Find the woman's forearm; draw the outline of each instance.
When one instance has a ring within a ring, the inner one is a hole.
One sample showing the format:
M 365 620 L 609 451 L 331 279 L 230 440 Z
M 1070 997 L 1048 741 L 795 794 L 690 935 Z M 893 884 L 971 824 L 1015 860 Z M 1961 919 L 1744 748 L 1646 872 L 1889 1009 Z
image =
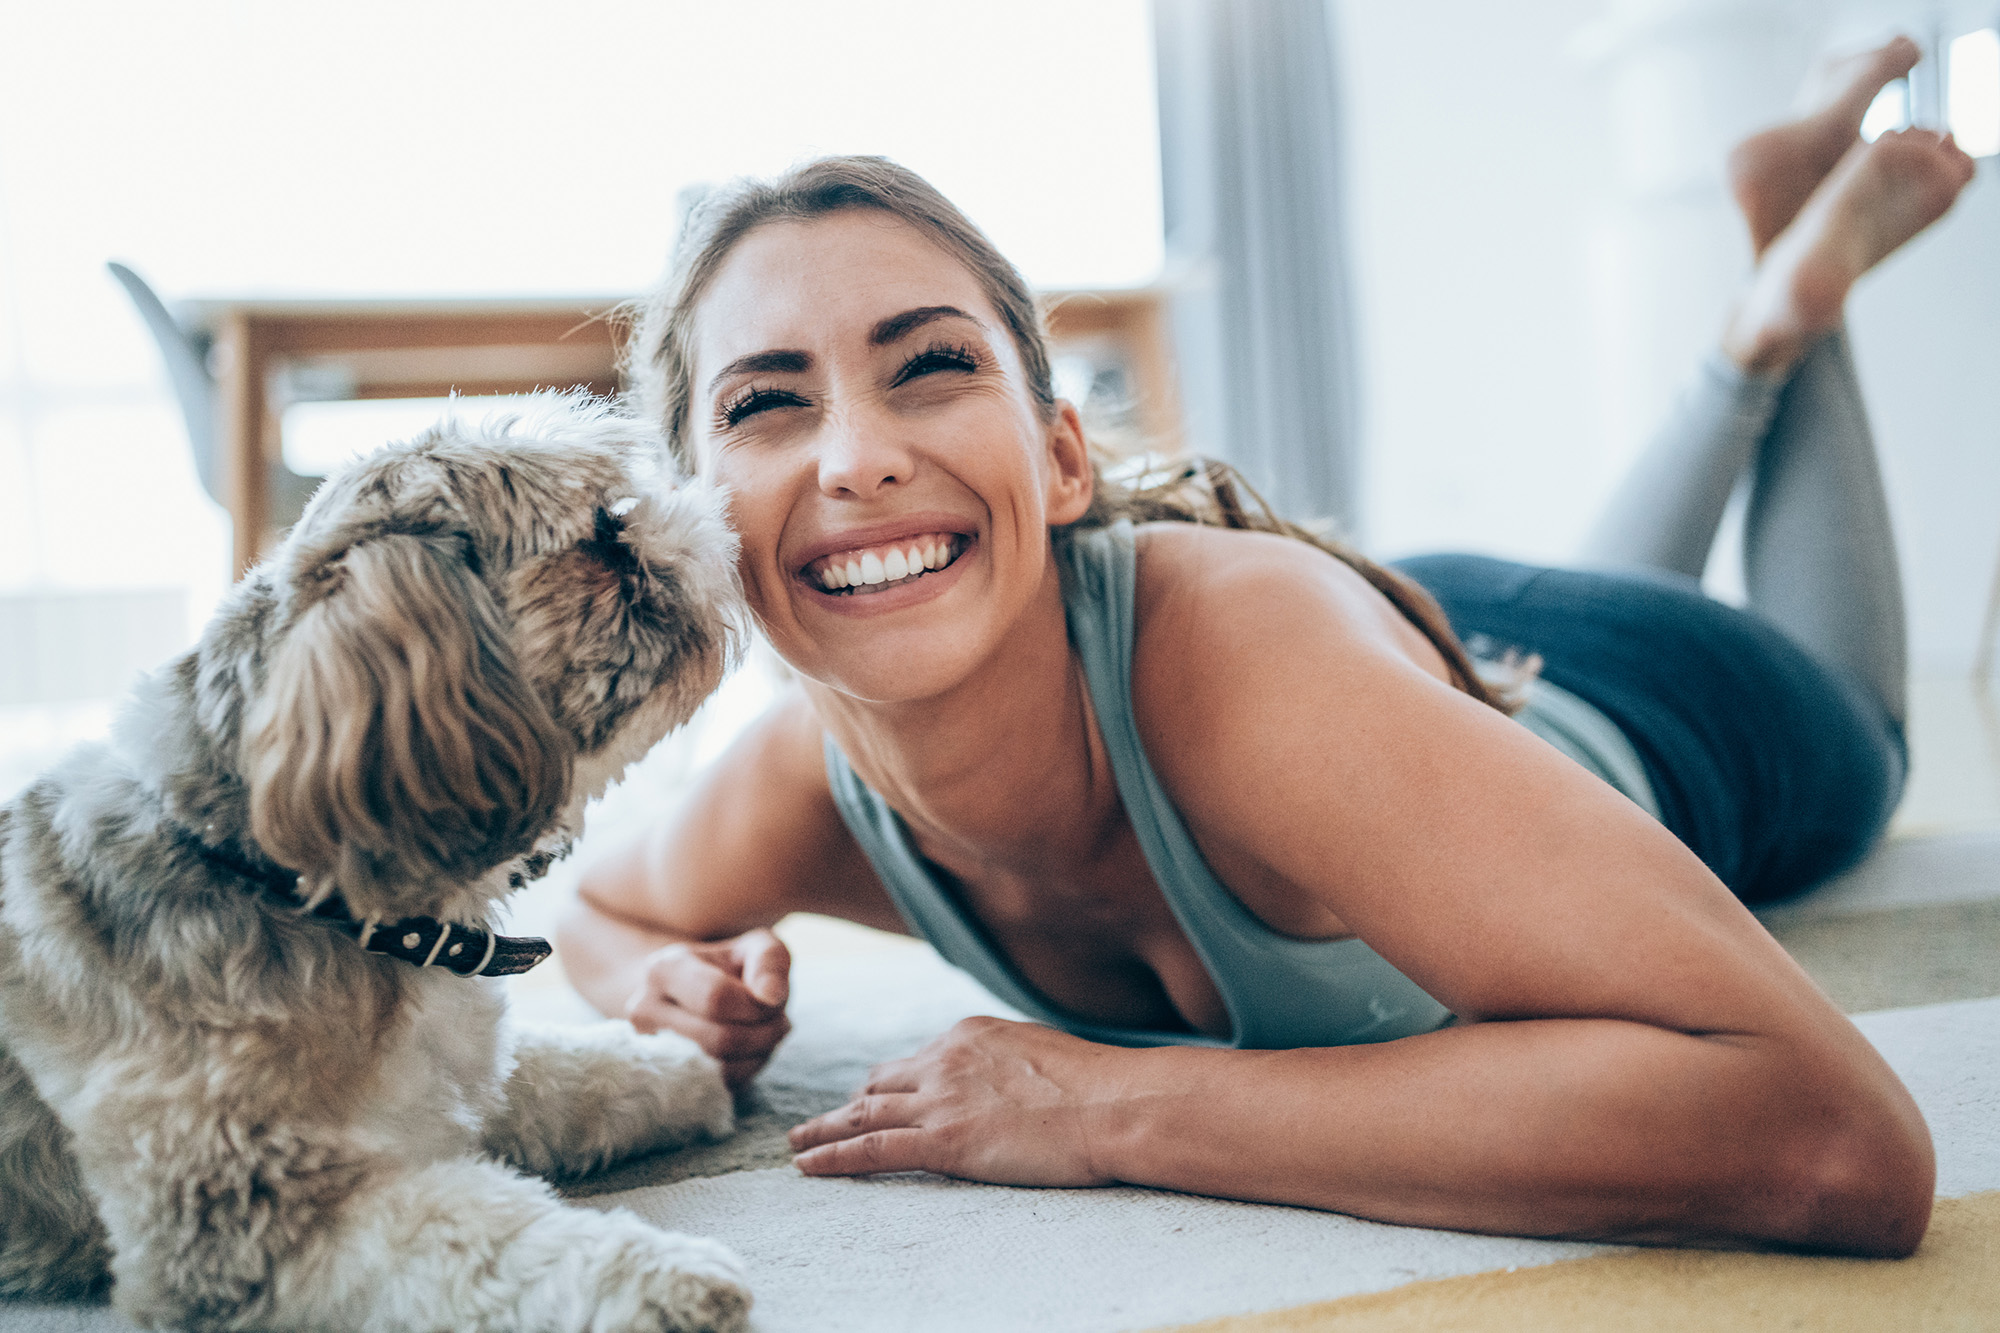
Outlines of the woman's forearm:
M 556 929 L 556 949 L 570 984 L 602 1013 L 610 1017 L 625 1017 L 630 999 L 638 992 L 648 960 L 662 947 L 686 941 L 680 936 L 623 918 L 597 907 L 586 894 L 573 902 Z
M 1376 1046 L 1259 1052 L 1174 1047 L 1105 1053 L 1088 1132 L 1097 1173 L 1127 1183 L 1331 1209 L 1394 1222 L 1486 1232 L 1638 1241 L 1781 1244 L 1866 1254 L 1905 1254 L 1915 1247 L 1928 1218 L 1934 1172 L 1928 1133 L 1894 1076 L 1783 1049 L 1772 1038 L 1696 1037 L 1614 1020 L 1536 1020 L 1477 1024 Z

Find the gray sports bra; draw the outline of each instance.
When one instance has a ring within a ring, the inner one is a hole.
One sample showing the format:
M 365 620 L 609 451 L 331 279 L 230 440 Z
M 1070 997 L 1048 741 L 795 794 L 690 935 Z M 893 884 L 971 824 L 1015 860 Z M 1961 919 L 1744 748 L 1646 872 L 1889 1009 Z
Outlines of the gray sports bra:
M 993 946 L 913 848 L 899 817 L 859 778 L 830 738 L 824 749 L 835 805 L 910 926 L 1002 1000 L 1032 1018 L 1090 1040 L 1132 1046 L 1175 1044 L 1277 1049 L 1379 1042 L 1436 1029 L 1450 1019 L 1449 1011 L 1360 940 L 1307 941 L 1276 934 L 1242 906 L 1211 872 L 1144 754 L 1130 695 L 1136 561 L 1130 523 L 1072 534 L 1062 572 L 1069 635 L 1081 662 L 1121 798 L 1154 877 L 1219 992 L 1233 1025 L 1229 1040 L 1193 1033 L 1103 1027 L 1063 1011 L 1031 988 Z M 1575 696 L 1540 681 L 1518 719 L 1657 816 L 1657 807 L 1636 750 L 1608 718 Z
M 1233 1024 L 1228 1041 L 1199 1033 L 1107 1028 L 1062 1011 L 1024 982 L 937 879 L 912 846 L 899 817 L 856 774 L 830 738 L 824 754 L 835 803 L 907 922 L 945 957 L 1014 1008 L 1039 1021 L 1094 1041 L 1126 1045 L 1180 1044 L 1275 1049 L 1382 1041 L 1436 1029 L 1450 1017 L 1447 1010 L 1360 940 L 1304 941 L 1276 934 L 1244 908 L 1212 874 L 1144 755 L 1130 699 L 1135 562 L 1130 524 L 1074 534 L 1064 575 L 1069 634 L 1081 661 L 1121 797 L 1156 882 L 1219 992 Z

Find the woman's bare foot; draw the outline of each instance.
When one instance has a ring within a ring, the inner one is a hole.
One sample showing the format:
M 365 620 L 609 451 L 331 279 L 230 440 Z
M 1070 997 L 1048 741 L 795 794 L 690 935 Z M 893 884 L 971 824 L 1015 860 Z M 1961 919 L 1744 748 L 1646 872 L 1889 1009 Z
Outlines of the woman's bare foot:
M 1816 81 L 1822 94 L 1814 99 L 1815 109 L 1800 119 L 1759 133 L 1739 144 L 1731 153 L 1727 166 L 1731 189 L 1749 227 L 1754 251 L 1759 256 L 1795 217 L 1816 188 L 1859 140 L 1860 126 L 1870 104 L 1884 86 L 1908 73 L 1922 53 L 1913 40 L 1900 36 L 1881 47 L 1841 59 L 1822 68 Z
M 1847 293 L 1860 276 L 1942 216 L 1974 173 L 1974 162 L 1950 138 L 1920 129 L 1885 134 L 1873 144 L 1855 143 L 1766 250 L 1746 296 L 1724 333 L 1723 349 L 1741 368 L 1757 373 L 1776 373 L 1795 363 L 1813 341 L 1839 326 Z

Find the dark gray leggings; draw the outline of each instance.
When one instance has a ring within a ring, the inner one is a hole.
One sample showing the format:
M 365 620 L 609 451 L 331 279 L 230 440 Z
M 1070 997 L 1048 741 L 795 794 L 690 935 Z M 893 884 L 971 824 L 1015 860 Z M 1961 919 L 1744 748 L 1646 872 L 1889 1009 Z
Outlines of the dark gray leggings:
M 1581 553 L 1581 563 L 1593 567 L 1662 569 L 1700 579 L 1730 494 L 1747 470 L 1752 482 L 1743 549 L 1748 607 L 1815 655 L 1873 691 L 1898 724 L 1905 720 L 1907 704 L 1906 626 L 1897 557 L 1875 449 L 1845 333 L 1835 333 L 1817 342 L 1787 378 L 1758 377 L 1740 371 L 1718 352 L 1705 365 L 1607 507 Z
M 1871 440 L 1844 338 L 1823 340 L 1785 380 L 1745 376 L 1719 357 L 1708 365 L 1620 490 L 1587 549 L 1591 569 L 1548 569 L 1468 555 L 1421 556 L 1398 564 L 1436 596 L 1460 636 L 1538 654 L 1545 678 L 1587 700 L 1620 726 L 1644 762 L 1666 824 L 1737 894 L 1753 904 L 1799 892 L 1858 860 L 1880 836 L 1900 797 L 1905 772 L 1903 615 L 1894 549 Z M 1753 479 L 1746 537 L 1747 611 L 1704 597 L 1697 583 L 1731 490 L 1747 469 Z

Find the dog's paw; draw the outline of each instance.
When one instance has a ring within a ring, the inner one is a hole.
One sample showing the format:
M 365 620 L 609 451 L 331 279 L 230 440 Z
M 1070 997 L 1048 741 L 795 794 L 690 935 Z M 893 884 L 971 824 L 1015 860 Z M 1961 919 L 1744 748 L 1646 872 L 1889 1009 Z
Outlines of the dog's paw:
M 653 1135 L 647 1146 L 664 1147 L 727 1137 L 735 1130 L 734 1100 L 722 1078 L 720 1065 L 686 1038 L 672 1033 L 640 1034 L 625 1023 L 612 1023 L 607 1038 L 630 1052 L 629 1058 L 652 1075 L 656 1112 Z
M 488 1145 L 506 1159 L 544 1176 L 571 1177 L 599 1169 L 624 1157 L 727 1136 L 734 1128 L 733 1105 L 717 1064 L 687 1040 L 670 1034 L 642 1035 L 620 1020 L 587 1026 L 524 1030 L 515 1049 L 516 1064 L 506 1086 L 504 1108 L 488 1125 Z
M 609 1292 L 597 1311 L 599 1329 L 631 1329 L 633 1333 L 738 1333 L 750 1316 L 750 1293 L 735 1255 L 714 1242 L 661 1231 L 658 1259 L 633 1287 L 615 1295 Z
M 614 1256 L 597 1268 L 591 1333 L 736 1333 L 745 1327 L 751 1300 L 739 1261 L 728 1249 L 714 1241 L 655 1230 L 625 1212 L 606 1215 L 615 1224 L 628 1223 Z

